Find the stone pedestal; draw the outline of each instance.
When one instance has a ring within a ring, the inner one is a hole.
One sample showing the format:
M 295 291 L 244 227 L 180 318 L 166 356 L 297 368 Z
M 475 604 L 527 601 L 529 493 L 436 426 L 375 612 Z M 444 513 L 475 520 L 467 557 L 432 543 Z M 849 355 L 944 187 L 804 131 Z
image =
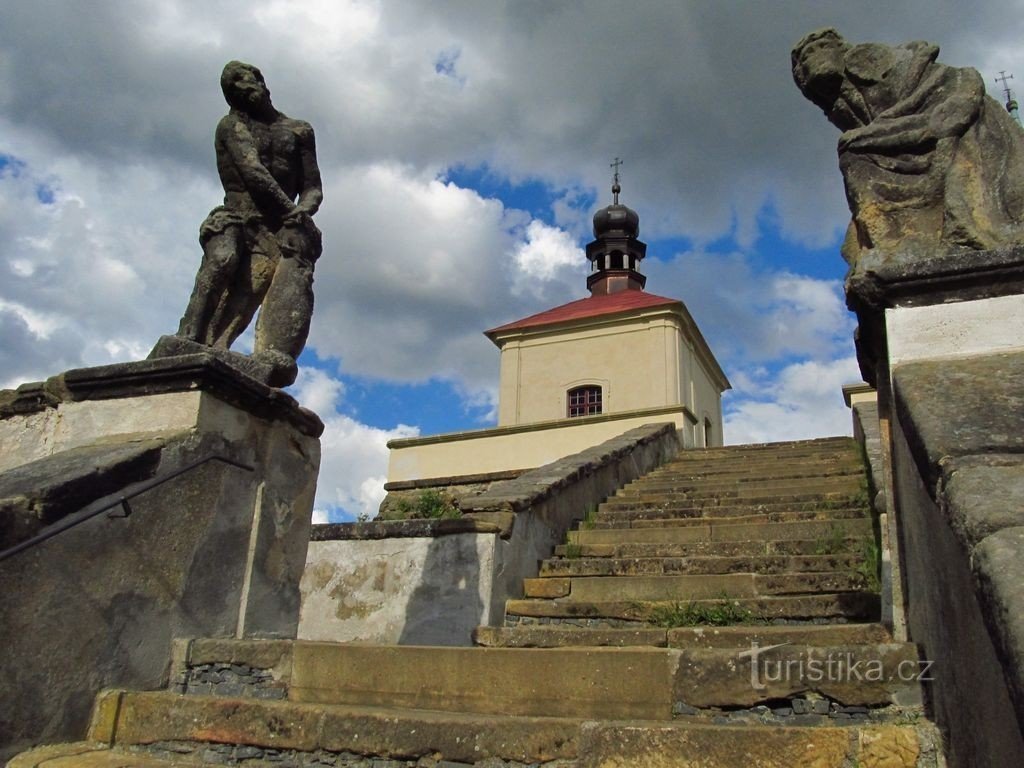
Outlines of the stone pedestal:
M 72 371 L 0 394 L 0 548 L 14 544 L 90 505 L 214 454 L 254 468 L 250 472 L 219 461 L 209 461 L 131 499 L 131 516 L 110 518 L 104 513 L 0 563 L 0 642 L 5 650 L 0 685 L 0 744 L 17 751 L 33 744 L 81 738 L 95 693 L 103 687 L 156 688 L 166 684 L 172 637 L 295 637 L 299 610 L 299 584 L 304 566 L 320 453 L 321 421 L 285 393 L 266 387 L 206 353 Z
M 859 317 L 858 351 L 863 375 L 878 386 L 880 424 L 890 488 L 887 507 L 892 511 L 902 568 L 897 590 L 902 593 L 907 631 L 932 663 L 929 697 L 936 721 L 946 733 L 950 766 L 1024 764 L 1024 623 L 1024 596 L 1020 565 L 1024 551 L 1024 310 L 1024 246 L 996 251 L 949 250 L 937 253 L 873 254 L 859 262 L 847 280 L 847 302 Z

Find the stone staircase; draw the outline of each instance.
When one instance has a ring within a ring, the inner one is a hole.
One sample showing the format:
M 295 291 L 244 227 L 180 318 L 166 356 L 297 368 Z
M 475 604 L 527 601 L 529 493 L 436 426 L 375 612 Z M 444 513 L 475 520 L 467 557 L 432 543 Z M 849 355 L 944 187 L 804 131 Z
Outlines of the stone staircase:
M 479 627 L 476 648 L 345 645 L 313 642 L 204 640 L 182 641 L 176 649 L 171 690 L 151 692 L 106 691 L 98 698 L 88 742 L 34 750 L 15 759 L 11 766 L 93 766 L 101 768 L 206 764 L 291 767 L 430 768 L 541 766 L 548 768 L 611 768 L 615 766 L 713 768 L 817 767 L 936 768 L 944 764 L 940 740 L 921 710 L 920 663 L 914 645 L 894 642 L 879 620 L 878 584 L 870 559 L 874 541 L 863 467 L 854 441 L 847 438 L 690 451 L 626 487 L 588 516 L 524 586 L 524 598 L 508 601 L 505 627 Z

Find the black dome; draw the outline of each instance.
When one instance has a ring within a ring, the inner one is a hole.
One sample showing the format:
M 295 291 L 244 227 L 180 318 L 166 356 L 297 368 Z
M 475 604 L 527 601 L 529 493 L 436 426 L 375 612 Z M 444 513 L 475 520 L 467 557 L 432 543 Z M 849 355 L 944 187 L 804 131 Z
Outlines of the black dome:
M 594 238 L 600 238 L 604 235 L 609 234 L 625 235 L 627 237 L 634 238 L 639 236 L 639 216 L 635 211 L 626 206 L 619 204 L 613 204 L 596 212 L 593 219 Z

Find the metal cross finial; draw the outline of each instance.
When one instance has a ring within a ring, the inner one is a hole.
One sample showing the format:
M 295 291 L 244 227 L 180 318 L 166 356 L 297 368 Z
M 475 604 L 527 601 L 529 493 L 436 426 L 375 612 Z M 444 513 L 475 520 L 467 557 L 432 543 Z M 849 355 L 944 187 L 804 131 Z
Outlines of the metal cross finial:
M 1007 75 L 1006 72 L 1001 70 L 1000 73 L 1000 77 L 995 78 L 995 82 L 1001 82 L 1007 99 L 1009 101 L 1012 97 L 1009 86 L 1007 85 L 1007 81 L 1013 79 L 1013 74 Z
M 620 158 L 616 157 L 614 162 L 609 165 L 614 169 L 613 184 L 612 188 L 613 196 L 613 204 L 618 205 L 619 201 L 618 196 L 621 190 L 619 182 L 619 167 L 624 163 Z

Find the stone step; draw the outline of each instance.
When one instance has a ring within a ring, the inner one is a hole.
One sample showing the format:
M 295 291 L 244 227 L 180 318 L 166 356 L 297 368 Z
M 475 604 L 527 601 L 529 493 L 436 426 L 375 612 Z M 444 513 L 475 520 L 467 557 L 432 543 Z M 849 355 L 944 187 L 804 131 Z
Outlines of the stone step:
M 727 519 L 731 523 L 751 523 L 792 522 L 812 520 L 831 520 L 863 518 L 867 516 L 867 510 L 859 507 L 842 507 L 842 508 L 807 511 L 794 511 L 763 513 L 743 515 L 718 515 L 714 509 L 703 510 L 701 514 L 689 512 L 685 515 L 657 517 L 652 509 L 649 517 L 637 518 L 623 517 L 610 513 L 598 513 L 595 519 L 584 524 L 586 529 L 658 528 L 700 525 L 711 519 Z
M 756 515 L 803 513 L 827 513 L 835 510 L 845 517 L 851 512 L 858 512 L 866 517 L 869 513 L 868 506 L 859 504 L 825 503 L 815 502 L 743 504 L 694 504 L 685 502 L 680 504 L 654 505 L 632 502 L 603 502 L 593 516 L 595 522 L 599 520 L 604 522 L 655 519 L 679 519 L 709 517 L 744 517 Z
M 605 768 L 631 766 L 652 768 L 847 768 L 854 766 L 881 768 L 939 768 L 946 765 L 941 750 L 941 738 L 935 727 L 925 720 L 915 725 L 868 725 L 846 728 L 828 726 L 776 728 L 754 725 L 724 727 L 704 724 L 588 723 L 582 727 L 579 747 L 582 757 L 577 768 Z
M 864 504 L 864 496 L 858 492 L 852 493 L 841 490 L 836 491 L 811 489 L 790 494 L 766 493 L 755 487 L 748 490 L 727 491 L 716 492 L 684 494 L 663 493 L 657 494 L 638 494 L 634 496 L 613 496 L 603 504 L 611 504 L 627 502 L 639 503 L 650 506 L 674 506 L 710 507 L 741 504 L 789 504 L 803 502 L 815 502 L 823 506 L 856 506 Z
M 911 643 L 880 643 L 809 646 L 793 644 L 779 637 L 773 645 L 742 648 L 700 648 L 604 647 L 522 648 L 381 646 L 294 642 L 287 702 L 440 711 L 501 716 L 670 720 L 681 702 L 694 709 L 745 707 L 809 692 L 852 706 L 919 705 L 918 650 Z M 826 660 L 832 666 L 815 671 Z
M 721 445 L 704 449 L 690 449 L 681 453 L 674 461 L 684 461 L 688 459 L 711 458 L 720 459 L 741 456 L 769 456 L 806 455 L 813 456 L 817 454 L 857 452 L 857 442 L 851 437 L 823 437 L 810 440 L 787 440 L 779 442 L 753 442 L 740 445 Z
M 846 491 L 855 493 L 863 489 L 865 477 L 862 472 L 855 475 L 826 475 L 802 477 L 760 479 L 704 479 L 658 479 L 646 477 L 624 486 L 615 494 L 614 498 L 627 498 L 649 495 L 692 495 L 697 494 L 710 495 L 716 492 L 733 492 L 742 493 L 746 491 L 794 493 L 801 490 Z
M 710 542 L 767 541 L 820 539 L 824 541 L 841 536 L 873 536 L 872 520 L 866 518 L 842 520 L 822 520 L 770 523 L 733 523 L 710 521 L 703 525 L 680 527 L 612 529 L 588 529 L 572 531 L 568 534 L 568 543 L 580 545 L 633 543 L 677 544 L 704 541 Z
M 879 614 L 879 595 L 864 591 L 827 594 L 799 595 L 727 599 L 695 599 L 687 601 L 656 601 L 620 600 L 587 602 L 580 600 L 523 598 L 506 601 L 506 617 L 523 617 L 539 619 L 584 619 L 611 620 L 615 622 L 672 623 L 681 612 L 681 620 L 697 624 L 710 622 L 701 618 L 723 613 L 723 607 L 728 603 L 727 617 L 742 613 L 750 623 L 769 623 L 776 620 L 799 621 L 877 621 Z
M 650 601 L 663 602 L 726 598 L 731 599 L 819 593 L 854 592 L 867 587 L 864 576 L 852 571 L 769 574 L 737 573 L 702 575 L 634 575 L 530 578 L 524 580 L 524 597 L 529 598 L 559 599 L 565 601 L 591 603 L 626 601 Z
M 556 556 L 571 559 L 592 557 L 623 558 L 643 558 L 717 556 L 727 557 L 740 556 L 809 555 L 855 553 L 861 552 L 868 537 L 861 533 L 841 538 L 777 540 L 717 541 L 704 540 L 684 542 L 621 542 L 602 544 L 557 545 L 554 552 Z
M 862 516 L 868 516 L 871 510 L 865 505 L 842 503 L 827 503 L 813 502 L 797 503 L 698 505 L 687 503 L 675 505 L 612 504 L 606 501 L 590 518 L 594 521 L 600 520 L 605 522 L 620 521 L 666 519 L 713 518 L 733 518 L 760 515 L 785 514 L 798 512 L 825 513 L 835 510 L 840 512 L 840 516 L 849 517 L 851 511 L 859 511 Z M 585 521 L 580 521 L 581 527 L 586 527 Z
M 750 648 L 753 643 L 764 646 L 785 642 L 795 646 L 858 645 L 893 642 L 890 633 L 882 624 L 799 625 L 746 625 L 715 627 L 683 627 L 670 629 L 650 627 L 630 628 L 588 628 L 565 626 L 478 627 L 474 632 L 474 641 L 480 646 L 516 648 L 548 648 L 574 646 L 609 646 L 613 647 L 646 646 L 681 648 Z
M 715 461 L 701 463 L 692 461 L 665 464 L 632 482 L 637 483 L 649 479 L 653 481 L 703 479 L 716 479 L 720 480 L 750 478 L 775 479 L 825 475 L 832 476 L 848 475 L 863 476 L 865 471 L 861 458 L 839 459 L 832 458 L 794 462 L 753 463 L 745 460 L 741 462 L 731 463 Z
M 719 574 L 740 573 L 771 574 L 849 571 L 857 569 L 863 559 L 860 554 L 734 556 L 730 557 L 714 556 L 646 558 L 559 558 L 542 561 L 539 577 L 568 577 L 599 576 L 603 577 Z
M 242 753 L 252 760 L 258 760 L 265 749 L 267 761 L 281 762 L 282 753 L 296 752 L 295 764 L 303 762 L 302 757 L 316 752 L 349 753 L 386 758 L 414 758 L 439 755 L 447 760 L 473 764 L 489 758 L 530 762 L 575 758 L 580 719 L 552 717 L 501 717 L 492 712 L 481 714 L 448 711 L 440 706 L 427 710 L 323 703 L 177 695 L 166 692 L 106 691 L 98 705 L 88 737 L 91 741 L 125 747 L 132 745 L 198 745 L 198 761 L 203 759 L 204 746 L 231 745 L 255 748 Z M 179 753 L 177 759 L 188 759 Z
M 941 737 L 927 720 L 905 725 L 867 722 L 843 727 L 838 725 L 773 727 L 754 725 L 718 726 L 682 718 L 677 721 L 596 721 L 567 724 L 565 741 L 555 745 L 552 736 L 536 738 L 539 747 L 570 756 L 553 759 L 498 756 L 510 751 L 507 745 L 523 735 L 523 725 L 515 723 L 505 738 L 496 730 L 505 720 L 489 725 L 480 718 L 428 717 L 429 712 L 417 720 L 396 718 L 394 731 L 408 731 L 391 740 L 381 734 L 381 727 L 366 731 L 368 737 L 359 750 L 289 749 L 287 737 L 266 748 L 209 741 L 161 743 L 144 748 L 128 746 L 107 747 L 92 741 L 38 748 L 18 756 L 7 765 L 12 768 L 162 768 L 208 764 L 229 765 L 333 765 L 343 768 L 382 766 L 389 768 L 476 766 L 496 768 L 510 764 L 503 760 L 562 768 L 610 768 L 614 766 L 640 766 L 662 768 L 764 768 L 876 766 L 880 768 L 938 768 L 945 764 L 941 756 Z M 387 749 L 371 755 L 363 747 L 376 743 Z M 444 745 L 432 753 L 418 754 L 429 744 Z M 342 739 L 320 738 L 329 744 Z M 412 748 L 399 752 L 404 743 Z

